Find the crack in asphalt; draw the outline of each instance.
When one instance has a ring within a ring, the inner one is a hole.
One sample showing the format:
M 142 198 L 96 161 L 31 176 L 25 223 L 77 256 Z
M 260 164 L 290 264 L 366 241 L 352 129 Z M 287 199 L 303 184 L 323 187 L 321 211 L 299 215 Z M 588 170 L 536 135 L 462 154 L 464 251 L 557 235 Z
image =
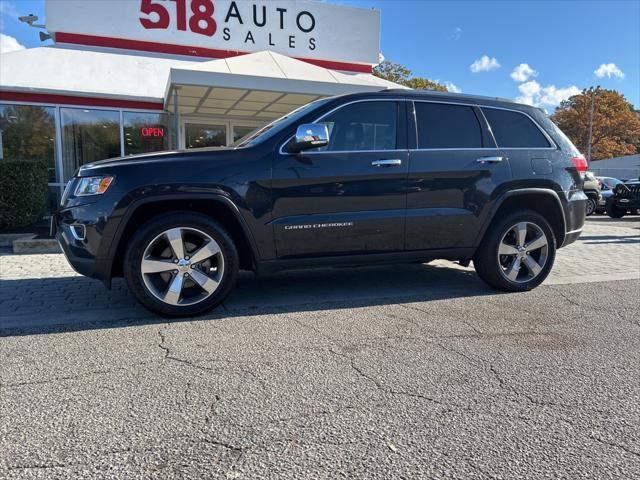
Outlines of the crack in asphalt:
M 357 366 L 353 357 L 349 355 L 335 351 L 331 347 L 327 350 L 332 354 L 347 359 L 352 370 L 356 372 L 361 377 L 374 384 L 378 390 L 395 395 L 405 396 L 414 398 L 418 398 L 429 402 L 441 405 L 444 403 L 431 397 L 421 394 L 399 390 L 397 390 L 392 387 L 383 385 L 380 381 L 364 372 L 361 368 Z
M 205 413 L 205 424 L 210 424 L 212 420 L 212 417 L 216 416 L 216 413 L 215 408 L 217 404 L 220 401 L 221 397 L 215 393 L 213 401 L 209 404 L 207 411 L 207 413 Z
M 549 286 L 550 289 L 557 293 L 565 300 L 571 305 L 583 308 L 584 306 L 574 300 L 568 296 L 561 290 L 553 286 Z
M 602 444 L 623 450 L 625 452 L 638 458 L 640 458 L 640 453 L 635 451 L 624 445 L 612 442 L 595 436 L 592 432 L 588 437 Z
M 107 374 L 125 371 L 129 371 L 131 367 L 154 363 L 149 361 L 142 362 L 137 362 L 123 367 L 108 369 L 100 369 L 92 371 L 79 373 L 74 375 L 52 377 L 51 379 L 9 383 L 0 383 L 0 389 L 7 388 L 17 388 L 25 386 L 44 385 L 84 379 Z
M 237 461 L 244 452 L 246 448 L 236 446 L 222 441 L 207 438 L 203 436 L 200 440 L 205 443 L 213 445 L 222 447 L 233 452 L 238 453 L 238 458 L 235 460 Z
M 574 410 L 577 406 L 556 402 L 539 400 L 527 393 L 521 391 L 505 379 L 492 362 L 478 356 L 472 357 L 452 347 L 446 346 L 441 342 L 433 343 L 445 351 L 458 355 L 473 367 L 487 372 L 497 383 L 501 389 L 511 392 L 517 397 L 526 399 L 530 404 L 542 407 L 557 407 Z M 419 394 L 394 389 L 384 385 L 374 377 L 369 375 L 356 364 L 353 357 L 337 351 L 333 348 L 327 349 L 331 354 L 339 356 L 348 360 L 351 368 L 361 377 L 375 385 L 377 389 L 393 394 L 418 398 L 438 404 L 444 403 L 434 398 Z M 426 336 L 421 338 L 436 340 L 443 340 L 451 338 L 474 338 L 519 336 L 533 334 L 539 334 L 540 332 L 532 330 L 499 334 L 486 334 L 464 321 L 474 332 L 474 335 L 454 335 L 430 337 Z M 294 318 L 295 322 L 305 328 L 310 329 L 320 336 L 328 340 L 334 347 L 341 348 L 335 344 L 334 339 L 315 327 Z M 405 308 L 429 313 L 421 309 L 409 306 L 400 305 Z
M 357 366 L 353 357 L 343 353 L 338 352 L 330 347 L 326 350 L 332 354 L 347 359 L 352 370 L 356 372 L 361 377 L 374 384 L 377 389 L 394 395 L 400 395 L 414 398 L 418 398 L 427 401 L 438 404 L 442 404 L 442 402 L 433 398 L 420 394 L 398 390 L 383 385 L 375 378 L 367 374 Z M 321 337 L 329 341 L 330 344 L 338 348 L 340 347 L 335 344 L 335 340 L 327 335 L 323 332 L 312 325 L 306 324 L 298 319 L 293 319 L 295 323 L 303 327 L 311 330 Z
M 166 344 L 166 333 L 162 332 L 169 326 L 167 324 L 164 328 L 157 331 L 160 341 L 157 346 L 164 351 L 163 359 L 176 362 L 183 365 L 208 372 L 212 372 L 216 374 L 220 374 L 225 373 L 218 369 L 207 366 L 200 363 L 193 362 L 193 361 L 178 357 L 171 353 L 171 349 Z M 241 372 L 250 376 L 258 382 L 264 391 L 267 387 L 263 379 L 259 377 L 256 373 L 234 361 L 221 358 L 205 360 L 211 362 L 220 362 L 232 366 L 236 372 Z
M 467 355 L 457 350 L 452 347 L 446 348 L 440 343 L 435 344 L 446 350 L 459 355 L 466 360 L 472 366 L 489 372 L 491 377 L 493 377 L 501 389 L 512 392 L 515 396 L 525 398 L 530 404 L 542 407 L 558 407 L 571 410 L 581 407 L 574 405 L 558 402 L 538 400 L 528 393 L 521 391 L 505 379 L 492 362 L 476 355 L 475 359 L 479 361 L 481 366 Z M 608 413 L 599 409 L 592 409 L 598 413 Z M 487 364 L 487 368 L 482 367 Z M 498 355 L 503 356 L 500 352 Z

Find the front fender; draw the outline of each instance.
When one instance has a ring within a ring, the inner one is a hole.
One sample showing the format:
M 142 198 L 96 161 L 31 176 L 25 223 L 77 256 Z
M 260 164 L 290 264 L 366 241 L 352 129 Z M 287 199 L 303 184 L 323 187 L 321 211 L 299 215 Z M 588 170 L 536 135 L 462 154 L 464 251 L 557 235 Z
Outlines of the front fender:
M 214 192 L 210 191 L 206 193 L 180 193 L 154 194 L 132 201 L 126 208 L 120 209 L 119 215 L 111 218 L 105 232 L 97 260 L 100 268 L 99 276 L 109 288 L 111 280 L 113 268 L 123 235 L 127 228 L 132 218 L 141 207 L 154 203 L 185 200 L 205 200 L 224 204 L 231 211 L 241 227 L 255 258 L 260 259 L 259 252 L 253 234 L 239 208 L 226 192 Z

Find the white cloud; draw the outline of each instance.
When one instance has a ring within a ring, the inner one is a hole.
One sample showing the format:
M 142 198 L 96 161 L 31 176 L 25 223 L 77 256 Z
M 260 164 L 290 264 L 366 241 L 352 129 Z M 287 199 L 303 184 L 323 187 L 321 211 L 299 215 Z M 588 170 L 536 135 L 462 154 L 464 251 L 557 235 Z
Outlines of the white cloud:
M 538 72 L 525 63 L 521 63 L 512 71 L 510 75 L 513 80 L 517 82 L 526 82 L 529 78 L 537 76 Z
M 26 49 L 25 47 L 17 41 L 14 37 L 0 33 L 0 53 L 4 54 L 9 52 Z
M 495 57 L 491 57 L 484 55 L 479 59 L 478 59 L 471 64 L 470 67 L 471 72 L 475 73 L 493 70 L 501 67 L 498 61 Z
M 540 100 L 541 105 L 557 106 L 563 101 L 573 96 L 581 93 L 580 89 L 574 85 L 562 88 L 557 88 L 553 84 L 542 89 L 542 94 Z
M 539 83 L 534 80 L 528 82 L 520 84 L 518 87 L 518 89 L 522 95 L 517 97 L 516 101 L 530 105 L 536 105 L 536 98 L 540 96 L 541 87 Z
M 625 76 L 624 72 L 614 63 L 609 63 L 607 64 L 601 64 L 594 72 L 597 78 L 602 78 L 606 76 L 609 78 L 615 77 L 622 80 Z
M 446 81 L 442 83 L 448 90 L 449 92 L 456 93 L 461 93 L 462 91 L 461 89 L 452 82 L 448 81 Z
M 548 106 L 554 107 L 560 104 L 564 100 L 581 93 L 580 89 L 574 85 L 562 88 L 559 88 L 554 85 L 549 85 L 543 88 L 537 81 L 534 80 L 519 84 L 518 89 L 522 95 L 516 98 L 517 102 L 523 103 L 537 107 Z
M 454 27 L 456 28 L 452 30 L 448 37 L 451 41 L 452 40 L 456 41 L 460 39 L 462 35 L 462 28 L 460 27 Z

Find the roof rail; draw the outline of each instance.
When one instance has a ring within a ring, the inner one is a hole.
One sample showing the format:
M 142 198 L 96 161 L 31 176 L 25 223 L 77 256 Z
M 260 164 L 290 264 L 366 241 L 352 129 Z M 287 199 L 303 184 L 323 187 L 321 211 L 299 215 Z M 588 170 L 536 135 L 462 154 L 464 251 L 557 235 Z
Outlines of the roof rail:
M 396 94 L 408 93 L 420 95 L 422 94 L 432 96 L 438 96 L 459 98 L 491 100 L 512 103 L 518 103 L 511 99 L 500 97 L 494 97 L 470 94 L 461 93 L 445 92 L 433 90 L 426 90 L 404 89 L 392 88 L 394 89 L 384 89 L 379 92 L 393 93 Z

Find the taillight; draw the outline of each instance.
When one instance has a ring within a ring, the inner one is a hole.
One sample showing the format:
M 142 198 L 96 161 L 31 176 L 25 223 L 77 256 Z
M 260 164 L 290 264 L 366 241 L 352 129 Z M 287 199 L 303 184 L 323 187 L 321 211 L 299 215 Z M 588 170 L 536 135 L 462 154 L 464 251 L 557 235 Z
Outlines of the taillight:
M 583 156 L 576 156 L 571 158 L 571 160 L 578 172 L 586 172 L 588 169 L 588 164 L 586 160 Z

